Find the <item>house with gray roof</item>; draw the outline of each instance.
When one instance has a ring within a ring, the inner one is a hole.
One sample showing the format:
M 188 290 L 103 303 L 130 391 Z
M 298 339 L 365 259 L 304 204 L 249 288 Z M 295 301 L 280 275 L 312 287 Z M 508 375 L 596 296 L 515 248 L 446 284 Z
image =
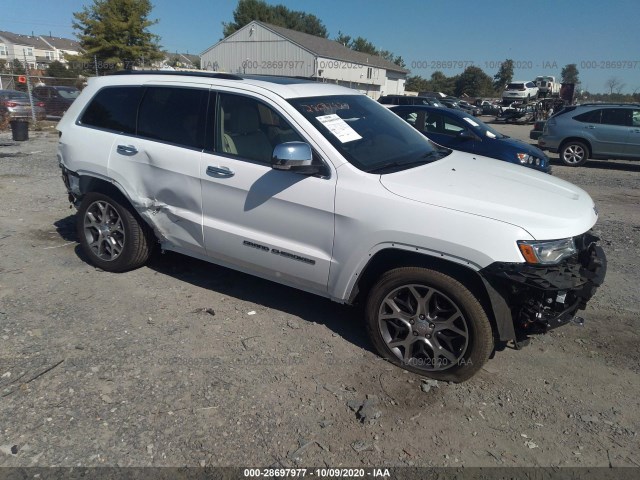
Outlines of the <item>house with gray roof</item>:
M 0 59 L 4 59 L 11 63 L 15 58 L 23 62 L 26 60 L 30 69 L 45 69 L 52 61 L 57 60 L 65 63 L 64 54 L 76 55 L 82 52 L 79 43 L 73 40 L 59 37 L 18 34 L 4 31 L 0 31 Z
M 279 75 L 313 78 L 319 81 L 335 83 L 356 89 L 376 99 L 383 94 L 403 94 L 408 70 L 401 67 L 381 57 L 352 50 L 335 41 L 257 21 L 252 22 L 210 47 L 201 54 L 201 68 L 205 70 L 244 74 Z
M 48 44 L 55 53 L 54 59 L 66 64 L 65 56 L 76 56 L 82 54 L 84 51 L 78 42 L 74 40 L 62 37 L 55 37 L 50 35 L 48 36 L 39 36 L 43 41 Z

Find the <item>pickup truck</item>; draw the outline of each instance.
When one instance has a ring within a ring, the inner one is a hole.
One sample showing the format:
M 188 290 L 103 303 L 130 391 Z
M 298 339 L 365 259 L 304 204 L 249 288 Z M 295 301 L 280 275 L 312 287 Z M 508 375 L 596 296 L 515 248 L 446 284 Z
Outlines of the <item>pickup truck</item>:
M 552 96 L 556 97 L 559 96 L 561 87 L 560 83 L 557 83 L 554 76 L 539 76 L 535 78 L 535 83 L 538 88 L 538 97 L 541 98 L 552 97 Z

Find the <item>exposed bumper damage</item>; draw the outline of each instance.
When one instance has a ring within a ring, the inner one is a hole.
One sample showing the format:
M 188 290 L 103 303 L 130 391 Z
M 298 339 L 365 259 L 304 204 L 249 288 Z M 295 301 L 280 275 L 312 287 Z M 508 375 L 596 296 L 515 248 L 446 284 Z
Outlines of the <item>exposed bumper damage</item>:
M 514 340 L 518 346 L 526 340 L 528 335 L 543 333 L 570 322 L 575 316 L 578 310 L 584 309 L 605 278 L 607 266 L 606 257 L 602 248 L 597 245 L 598 238 L 588 232 L 574 238 L 578 250 L 578 254 L 555 265 L 538 266 L 529 264 L 496 262 L 486 267 L 480 272 L 488 287 L 500 333 L 500 341 Z M 507 324 L 509 315 L 513 326 Z

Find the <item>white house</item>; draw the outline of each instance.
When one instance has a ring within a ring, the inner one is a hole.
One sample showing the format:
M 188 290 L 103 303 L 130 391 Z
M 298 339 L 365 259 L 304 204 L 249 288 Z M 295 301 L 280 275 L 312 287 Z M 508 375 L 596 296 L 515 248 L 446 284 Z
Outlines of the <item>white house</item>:
M 30 69 L 43 69 L 47 67 L 49 63 L 55 60 L 65 63 L 65 54 L 70 55 L 77 55 L 83 51 L 77 41 L 64 38 L 48 36 L 41 36 L 18 34 L 4 31 L 0 31 L 0 59 L 4 59 L 11 63 L 15 58 L 22 62 L 27 61 Z
M 75 56 L 80 55 L 83 51 L 78 42 L 71 39 L 60 37 L 54 37 L 50 35 L 48 36 L 40 36 L 39 38 L 51 47 L 52 59 L 49 61 L 57 60 L 65 64 L 66 62 L 65 56 Z
M 46 58 L 46 53 L 50 47 L 38 37 L 34 36 L 15 34 L 10 32 L 0 31 L 0 58 L 7 60 L 8 63 L 16 59 L 22 62 L 26 61 L 31 69 L 38 68 L 40 62 Z
M 244 27 L 210 47 L 201 54 L 201 69 L 240 74 L 282 75 L 312 78 L 326 82 L 332 82 L 356 89 L 376 99 L 383 94 L 403 94 L 407 74 L 407 70 L 381 57 L 354 51 L 335 41 L 253 20 Z

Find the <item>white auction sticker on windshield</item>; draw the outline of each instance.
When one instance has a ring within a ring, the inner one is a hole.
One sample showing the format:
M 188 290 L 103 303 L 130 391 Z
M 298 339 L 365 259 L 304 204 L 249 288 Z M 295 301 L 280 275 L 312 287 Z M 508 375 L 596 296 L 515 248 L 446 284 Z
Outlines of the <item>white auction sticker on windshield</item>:
M 355 130 L 336 114 L 330 114 L 328 115 L 319 116 L 315 118 L 320 122 L 342 143 L 346 143 L 351 141 L 358 140 L 362 138 Z
M 475 127 L 477 127 L 480 125 L 471 119 L 472 118 L 465 117 L 462 118 L 468 123 Z

